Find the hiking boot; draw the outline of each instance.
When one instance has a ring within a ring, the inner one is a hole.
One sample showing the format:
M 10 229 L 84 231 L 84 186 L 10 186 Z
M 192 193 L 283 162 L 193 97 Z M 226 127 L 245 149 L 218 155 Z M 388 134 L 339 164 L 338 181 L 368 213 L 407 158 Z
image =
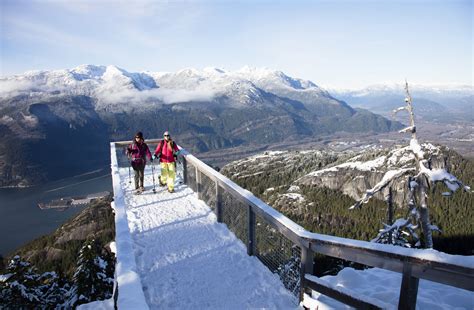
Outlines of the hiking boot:
M 167 184 L 163 182 L 162 182 L 160 178 L 159 183 L 160 186 L 164 186 Z
M 174 189 L 168 189 L 169 194 L 170 193 L 174 193 Z

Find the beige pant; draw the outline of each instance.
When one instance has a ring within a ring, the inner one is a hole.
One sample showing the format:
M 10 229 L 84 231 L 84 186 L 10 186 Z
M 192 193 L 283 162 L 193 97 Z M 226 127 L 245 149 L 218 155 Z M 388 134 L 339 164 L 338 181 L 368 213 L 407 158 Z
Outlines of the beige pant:
M 160 163 L 161 169 L 161 174 L 160 179 L 162 183 L 167 184 L 169 190 L 173 190 L 174 188 L 174 184 L 176 175 L 175 168 L 176 167 L 174 162 L 172 163 L 162 163 L 164 162 Z

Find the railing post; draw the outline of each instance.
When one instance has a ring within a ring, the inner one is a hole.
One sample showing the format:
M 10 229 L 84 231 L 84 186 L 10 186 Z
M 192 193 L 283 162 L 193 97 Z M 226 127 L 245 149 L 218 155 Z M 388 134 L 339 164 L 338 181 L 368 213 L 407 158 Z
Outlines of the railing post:
M 215 209 L 217 220 L 217 222 L 221 223 L 222 221 L 222 189 L 219 185 L 219 183 L 216 179 L 215 184 L 216 182 L 216 194 Z
M 187 181 L 188 176 L 187 169 L 187 161 L 185 157 L 183 155 L 182 157 L 183 174 L 183 183 L 187 185 L 188 185 L 188 179 Z
M 416 306 L 417 294 L 418 289 L 419 279 L 411 276 L 411 271 L 412 267 L 410 263 L 404 262 L 403 271 L 402 281 L 401 285 L 398 309 L 406 309 L 415 310 Z
M 196 178 L 196 188 L 198 196 L 199 197 L 197 198 L 202 200 L 202 192 L 201 177 L 201 173 L 197 166 L 196 166 L 195 170 Z
M 312 275 L 314 270 L 314 253 L 312 249 L 311 251 L 311 242 L 310 244 L 309 242 L 308 247 L 302 247 L 301 250 L 300 274 L 300 302 L 303 301 L 304 295 L 306 291 L 305 278 L 305 274 L 309 274 Z
M 253 210 L 251 205 L 248 205 L 248 238 L 247 251 L 248 255 L 253 256 L 255 253 L 255 233 L 256 221 L 255 214 Z

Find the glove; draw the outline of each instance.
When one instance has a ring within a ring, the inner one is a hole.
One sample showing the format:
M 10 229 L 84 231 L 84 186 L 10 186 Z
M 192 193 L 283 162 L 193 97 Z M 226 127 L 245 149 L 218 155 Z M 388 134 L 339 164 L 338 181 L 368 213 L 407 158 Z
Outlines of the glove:
M 158 157 L 154 154 L 153 156 L 152 154 L 152 160 L 151 158 L 152 161 Z
M 150 160 L 150 162 L 153 162 L 153 156 Z

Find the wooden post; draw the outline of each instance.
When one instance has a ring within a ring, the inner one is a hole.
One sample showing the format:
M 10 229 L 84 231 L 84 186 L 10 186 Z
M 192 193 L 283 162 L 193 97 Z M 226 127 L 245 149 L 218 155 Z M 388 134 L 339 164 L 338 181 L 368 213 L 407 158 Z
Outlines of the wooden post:
M 251 205 L 248 205 L 248 240 L 247 251 L 248 255 L 252 256 L 255 255 L 255 245 L 256 247 L 255 240 L 255 233 L 256 221 L 255 214 L 253 210 Z
M 301 252 L 300 275 L 300 302 L 302 302 L 304 297 L 304 293 L 306 292 L 305 278 L 305 274 L 308 274 L 313 275 L 314 270 L 314 253 L 311 249 L 311 242 L 308 247 L 309 248 L 303 247 L 301 248 Z
M 217 222 L 222 223 L 222 189 L 219 185 L 219 183 L 216 179 L 215 184 L 216 182 L 216 193 L 215 210 L 217 218 Z
M 403 273 L 399 300 L 398 309 L 404 309 L 415 310 L 416 308 L 417 293 L 418 289 L 419 279 L 411 276 L 411 271 L 412 267 L 410 263 L 404 262 Z
M 196 188 L 198 196 L 198 199 L 202 199 L 202 192 L 201 177 L 201 173 L 197 166 L 196 166 L 195 170 L 196 176 Z

